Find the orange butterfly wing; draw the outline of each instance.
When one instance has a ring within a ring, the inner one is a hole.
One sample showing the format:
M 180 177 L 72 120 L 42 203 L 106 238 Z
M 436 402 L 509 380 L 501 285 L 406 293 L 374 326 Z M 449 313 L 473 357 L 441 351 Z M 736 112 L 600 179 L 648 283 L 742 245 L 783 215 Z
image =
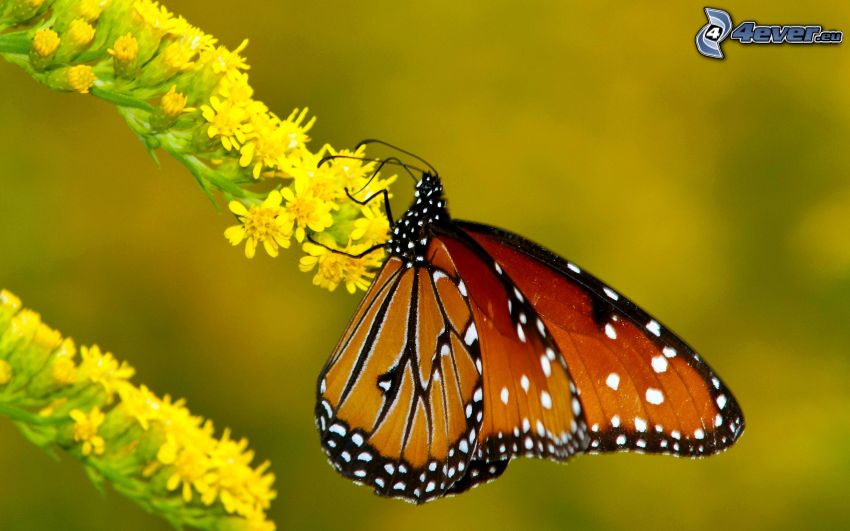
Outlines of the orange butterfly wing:
M 440 241 L 466 285 L 479 337 L 484 375 L 484 417 L 476 455 L 488 462 L 504 461 L 514 455 L 522 455 L 563 460 L 585 448 L 589 442 L 577 389 L 573 384 L 566 359 L 562 356 L 554 337 L 550 334 L 530 300 L 517 287 L 511 276 L 522 272 L 509 272 L 459 234 L 440 235 Z
M 463 222 L 457 224 L 494 259 L 535 309 L 565 359 L 576 387 L 580 390 L 583 416 L 590 430 L 589 452 L 630 450 L 694 456 L 708 455 L 728 448 L 744 430 L 743 415 L 732 393 L 706 363 L 683 341 L 633 303 L 586 272 L 535 244 L 518 236 L 483 225 Z M 485 364 L 489 353 L 483 349 Z
M 445 494 L 467 471 L 483 414 L 479 350 L 471 310 L 452 273 L 429 267 L 405 267 L 400 259 L 391 256 L 368 292 L 319 378 L 316 419 L 324 449 L 332 465 L 346 477 L 373 485 L 377 493 L 419 503 Z

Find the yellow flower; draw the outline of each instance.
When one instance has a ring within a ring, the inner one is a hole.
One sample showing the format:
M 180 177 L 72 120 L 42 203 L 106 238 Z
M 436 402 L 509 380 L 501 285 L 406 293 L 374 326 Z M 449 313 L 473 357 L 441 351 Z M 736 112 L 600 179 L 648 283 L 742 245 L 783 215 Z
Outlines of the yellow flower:
M 126 413 L 135 419 L 144 430 L 148 429 L 152 420 L 159 418 L 162 404 L 158 397 L 143 384 L 139 389 L 132 385 L 123 385 L 118 388 L 118 392 L 121 399 L 121 406 Z
M 288 149 L 293 150 L 303 148 L 310 139 L 307 133 L 313 126 L 316 121 L 316 117 L 312 117 L 306 124 L 304 121 L 308 113 L 308 108 L 305 108 L 300 111 L 296 108 L 292 112 L 280 125 L 283 130 L 284 128 L 284 133 L 289 142 Z
M 267 197 L 262 204 L 251 206 L 249 210 L 241 203 L 237 201 L 231 201 L 229 207 L 232 212 L 237 215 L 241 224 L 229 227 L 224 234 L 233 246 L 246 240 L 245 253 L 248 258 L 253 258 L 257 244 L 262 243 L 267 253 L 274 258 L 278 255 L 278 247 L 289 248 L 292 231 L 292 220 L 281 207 L 281 194 L 274 189 Z
M 40 323 L 33 338 L 33 342 L 42 348 L 49 351 L 59 346 L 62 342 L 62 337 L 60 333 L 44 324 Z
M 76 382 L 77 374 L 77 369 L 74 361 L 68 358 L 61 358 L 55 361 L 51 369 L 51 376 L 55 382 L 61 385 L 70 385 Z
M 151 0 L 136 0 L 134 4 L 137 16 L 149 27 L 161 33 L 166 33 L 171 32 L 178 28 L 179 23 L 166 8 Z
M 248 520 L 243 523 L 241 529 L 248 531 L 276 531 L 276 526 L 273 522 L 266 520 L 262 512 L 259 512 L 253 515 L 248 516 Z
M 210 453 L 211 469 L 206 478 L 206 482 L 209 488 L 201 500 L 206 504 L 210 504 L 218 497 L 227 512 L 248 516 L 268 507 L 272 499 L 276 498 L 276 493 L 271 487 L 275 477 L 267 472 L 269 466 L 267 462 L 254 469 L 249 466 L 255 455 L 250 451 L 246 451 L 248 443 L 244 438 L 238 441 L 231 439 L 229 430 L 225 430 L 220 440 Z
M 70 385 L 76 383 L 77 379 L 77 368 L 73 360 L 77 353 L 74 341 L 70 338 L 65 338 L 55 353 L 55 360 L 51 369 L 51 376 L 55 382 L 61 385 Z
M 110 0 L 81 0 L 78 5 L 78 9 L 82 17 L 89 21 L 93 21 L 100 17 L 102 12 L 110 2 Z
M 12 368 L 8 362 L 4 360 L 0 359 L 0 386 L 7 384 L 11 380 L 12 374 Z
M 316 268 L 316 272 L 313 278 L 313 284 L 331 291 L 335 290 L 340 284 L 344 284 L 348 292 L 352 294 L 359 290 L 366 290 L 371 283 L 374 277 L 373 269 L 380 265 L 383 257 L 383 252 L 378 250 L 361 258 L 356 258 L 342 254 L 333 252 L 326 248 L 307 242 L 302 246 L 307 256 L 300 258 L 299 269 L 304 272 L 308 272 Z M 364 251 L 369 247 L 364 245 L 348 246 L 344 251 L 352 256 Z
M 77 65 L 69 68 L 68 71 L 68 83 L 73 90 L 80 93 L 87 93 L 96 80 L 96 78 L 90 65 Z
M 23 309 L 13 317 L 9 325 L 9 332 L 12 338 L 17 339 L 29 339 L 34 335 L 41 323 L 39 315 L 34 311 L 27 309 Z
M 281 193 L 287 202 L 286 209 L 294 219 L 297 225 L 295 235 L 297 241 L 302 242 L 306 235 L 306 227 L 315 232 L 320 232 L 333 225 L 333 218 L 330 212 L 339 208 L 335 203 L 329 202 L 316 197 L 310 186 L 310 177 L 300 178 L 296 177 L 292 186 L 283 189 Z
M 75 409 L 70 412 L 70 417 L 75 421 L 74 432 L 74 441 L 83 443 L 82 452 L 84 456 L 89 456 L 92 452 L 96 455 L 104 454 L 105 442 L 102 436 L 98 435 L 98 431 L 105 418 L 105 416 L 99 408 L 94 408 L 87 414 L 79 409 Z
M 107 52 L 119 62 L 127 64 L 135 60 L 139 47 L 138 42 L 132 33 L 128 33 L 117 38 L 112 48 L 108 49 Z
M 251 139 L 246 142 L 240 150 L 241 154 L 239 162 L 242 167 L 247 167 L 253 164 L 252 174 L 255 179 L 259 178 L 264 167 L 273 168 L 279 165 L 281 160 L 285 158 L 289 150 L 290 142 L 286 130 L 282 127 L 279 119 L 273 115 L 268 113 L 255 114 L 252 120 L 253 134 Z
M 222 144 L 226 150 L 237 149 L 245 141 L 246 135 L 251 130 L 251 126 L 247 122 L 249 115 L 247 110 L 243 107 L 226 100 L 221 100 L 214 95 L 210 99 L 210 105 L 201 106 L 202 115 L 209 122 L 208 131 L 208 136 L 212 138 L 220 135 Z
M 230 101 L 235 105 L 247 106 L 253 103 L 253 89 L 248 82 L 248 74 L 236 70 L 231 70 L 221 79 L 217 88 L 218 94 L 223 98 Z
M 161 98 L 161 104 L 163 111 L 168 118 L 173 118 L 179 115 L 185 111 L 190 111 L 195 109 L 187 108 L 185 107 L 187 99 L 186 95 L 176 91 L 176 85 L 172 85 L 166 94 Z
M 0 292 L 0 306 L 13 312 L 15 312 L 19 310 L 21 306 L 21 300 L 15 295 L 6 289 L 2 289 Z
M 199 492 L 205 492 L 208 488 L 205 481 L 209 467 L 209 459 L 206 454 L 198 449 L 191 446 L 188 446 L 181 449 L 171 464 L 174 468 L 172 475 L 168 478 L 166 486 L 170 490 L 174 490 L 182 486 L 182 496 L 184 501 L 188 503 L 192 500 L 192 488 L 194 487 Z
M 111 396 L 119 385 L 125 382 L 134 375 L 135 370 L 123 361 L 119 363 L 110 352 L 102 353 L 97 345 L 81 348 L 81 362 L 79 367 L 80 375 L 95 383 L 102 385 L 107 394 Z
M 377 198 L 361 208 L 362 217 L 358 218 L 354 221 L 354 228 L 350 234 L 351 240 L 360 240 L 369 245 L 383 242 L 388 239 L 390 226 L 388 219 L 383 211 L 383 202 Z M 380 206 L 372 206 L 374 203 L 380 203 Z
M 211 46 L 211 37 L 207 36 L 204 32 L 184 22 L 185 26 L 180 30 L 183 32 L 178 39 L 167 46 L 163 52 L 163 60 L 168 67 L 176 71 L 185 71 L 193 67 L 195 57 L 203 48 Z
M 85 19 L 79 18 L 72 21 L 67 32 L 69 39 L 72 43 L 80 47 L 87 45 L 94 39 L 95 33 L 95 29 Z
M 231 51 L 223 46 L 206 50 L 202 56 L 201 60 L 210 63 L 215 73 L 222 73 L 234 70 L 248 70 L 249 66 L 244 58 L 239 55 L 248 45 L 248 39 L 245 39 L 235 50 Z
M 35 32 L 33 39 L 32 48 L 38 56 L 45 58 L 53 54 L 58 49 L 60 42 L 59 36 L 54 30 L 47 28 L 42 28 Z

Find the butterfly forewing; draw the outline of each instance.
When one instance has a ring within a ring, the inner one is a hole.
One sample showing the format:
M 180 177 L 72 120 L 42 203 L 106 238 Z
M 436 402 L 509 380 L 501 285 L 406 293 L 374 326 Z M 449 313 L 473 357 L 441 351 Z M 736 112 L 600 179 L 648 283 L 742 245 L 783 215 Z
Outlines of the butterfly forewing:
M 515 281 L 521 292 L 526 293 L 566 359 L 576 386 L 580 391 L 584 415 L 590 430 L 590 451 L 632 450 L 697 456 L 714 453 L 731 445 L 744 429 L 743 416 L 732 394 L 701 358 L 678 337 L 630 301 L 578 267 L 518 236 L 478 224 L 460 223 L 461 227 L 485 249 Z
M 468 332 L 473 325 L 471 309 L 455 283 L 447 273 L 432 267 L 405 268 L 397 258 L 390 258 L 368 293 L 319 379 L 319 397 L 316 414 L 324 448 L 332 464 L 346 477 L 372 485 L 378 493 L 418 502 L 442 495 L 464 475 L 470 461 L 482 415 L 482 397 L 478 341 Z

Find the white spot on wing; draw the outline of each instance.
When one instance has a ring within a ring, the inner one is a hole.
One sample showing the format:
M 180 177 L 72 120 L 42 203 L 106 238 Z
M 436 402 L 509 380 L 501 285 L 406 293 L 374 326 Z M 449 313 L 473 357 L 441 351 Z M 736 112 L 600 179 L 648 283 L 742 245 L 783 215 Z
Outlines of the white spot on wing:
M 606 295 L 610 298 L 615 301 L 619 299 L 619 295 L 613 290 L 607 287 L 603 287 L 603 290 Z
M 646 391 L 645 396 L 648 403 L 655 405 L 660 405 L 664 400 L 664 396 L 661 390 L 654 388 L 649 387 Z
M 667 360 L 664 356 L 660 355 L 652 357 L 651 363 L 653 370 L 657 373 L 662 373 L 667 370 L 668 364 Z
M 617 333 L 615 329 L 610 323 L 606 323 L 605 328 L 604 326 L 606 336 L 612 340 L 616 340 L 617 338 Z
M 547 356 L 543 355 L 540 358 L 540 363 L 543 371 L 546 377 L 549 377 L 551 374 L 551 365 Z
M 618 374 L 614 372 L 611 372 L 606 379 L 606 384 L 613 390 L 617 390 L 620 382 L 620 378 Z
M 574 273 L 579 274 L 581 273 L 581 269 L 577 266 L 574 264 L 570 262 L 568 262 L 567 267 L 569 269 L 574 272 Z
M 473 344 L 472 343 L 478 339 L 477 330 L 474 322 L 471 322 L 466 332 L 464 337 L 464 341 L 468 346 Z
M 520 379 L 520 383 L 522 388 L 525 392 L 528 392 L 529 388 L 529 381 L 528 377 L 524 374 L 523 374 Z
M 502 400 L 503 404 L 507 405 L 509 397 L 509 392 L 507 388 L 508 387 L 503 387 L 500 394 L 501 402 Z
M 659 338 L 661 334 L 660 324 L 654 320 L 650 320 L 645 326 L 646 329 L 653 334 Z
M 552 400 L 550 395 L 547 391 L 543 390 L 542 392 L 541 390 L 541 398 L 540 396 L 541 403 L 545 409 L 551 409 L 552 407 Z

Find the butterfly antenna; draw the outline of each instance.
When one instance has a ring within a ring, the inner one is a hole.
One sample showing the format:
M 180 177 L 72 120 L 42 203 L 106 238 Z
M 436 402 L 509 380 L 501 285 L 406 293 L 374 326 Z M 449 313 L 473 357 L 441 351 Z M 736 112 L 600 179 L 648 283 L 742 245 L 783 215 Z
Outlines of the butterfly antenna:
M 413 153 L 387 142 L 377 139 L 366 139 L 357 144 L 355 149 L 368 144 L 379 144 L 409 156 L 423 163 L 432 171 L 434 175 L 439 175 L 439 173 L 433 165 L 423 158 Z
M 376 159 L 352 156 L 344 155 L 329 155 L 322 158 L 317 165 L 318 168 L 328 161 L 336 159 L 347 159 L 356 160 L 362 162 L 374 162 L 380 164 L 372 173 L 368 181 L 358 192 L 367 187 L 385 165 L 389 164 L 401 167 L 416 183 L 419 180 L 411 170 L 420 172 L 421 175 L 427 172 L 416 166 L 410 165 L 402 161 L 396 157 L 390 157 L 386 159 Z
M 311 243 L 312 243 L 327 250 L 332 253 L 355 259 L 359 259 L 387 245 L 385 243 L 380 243 L 372 246 L 360 253 L 353 254 L 331 247 L 316 240 L 309 235 L 305 238 Z

